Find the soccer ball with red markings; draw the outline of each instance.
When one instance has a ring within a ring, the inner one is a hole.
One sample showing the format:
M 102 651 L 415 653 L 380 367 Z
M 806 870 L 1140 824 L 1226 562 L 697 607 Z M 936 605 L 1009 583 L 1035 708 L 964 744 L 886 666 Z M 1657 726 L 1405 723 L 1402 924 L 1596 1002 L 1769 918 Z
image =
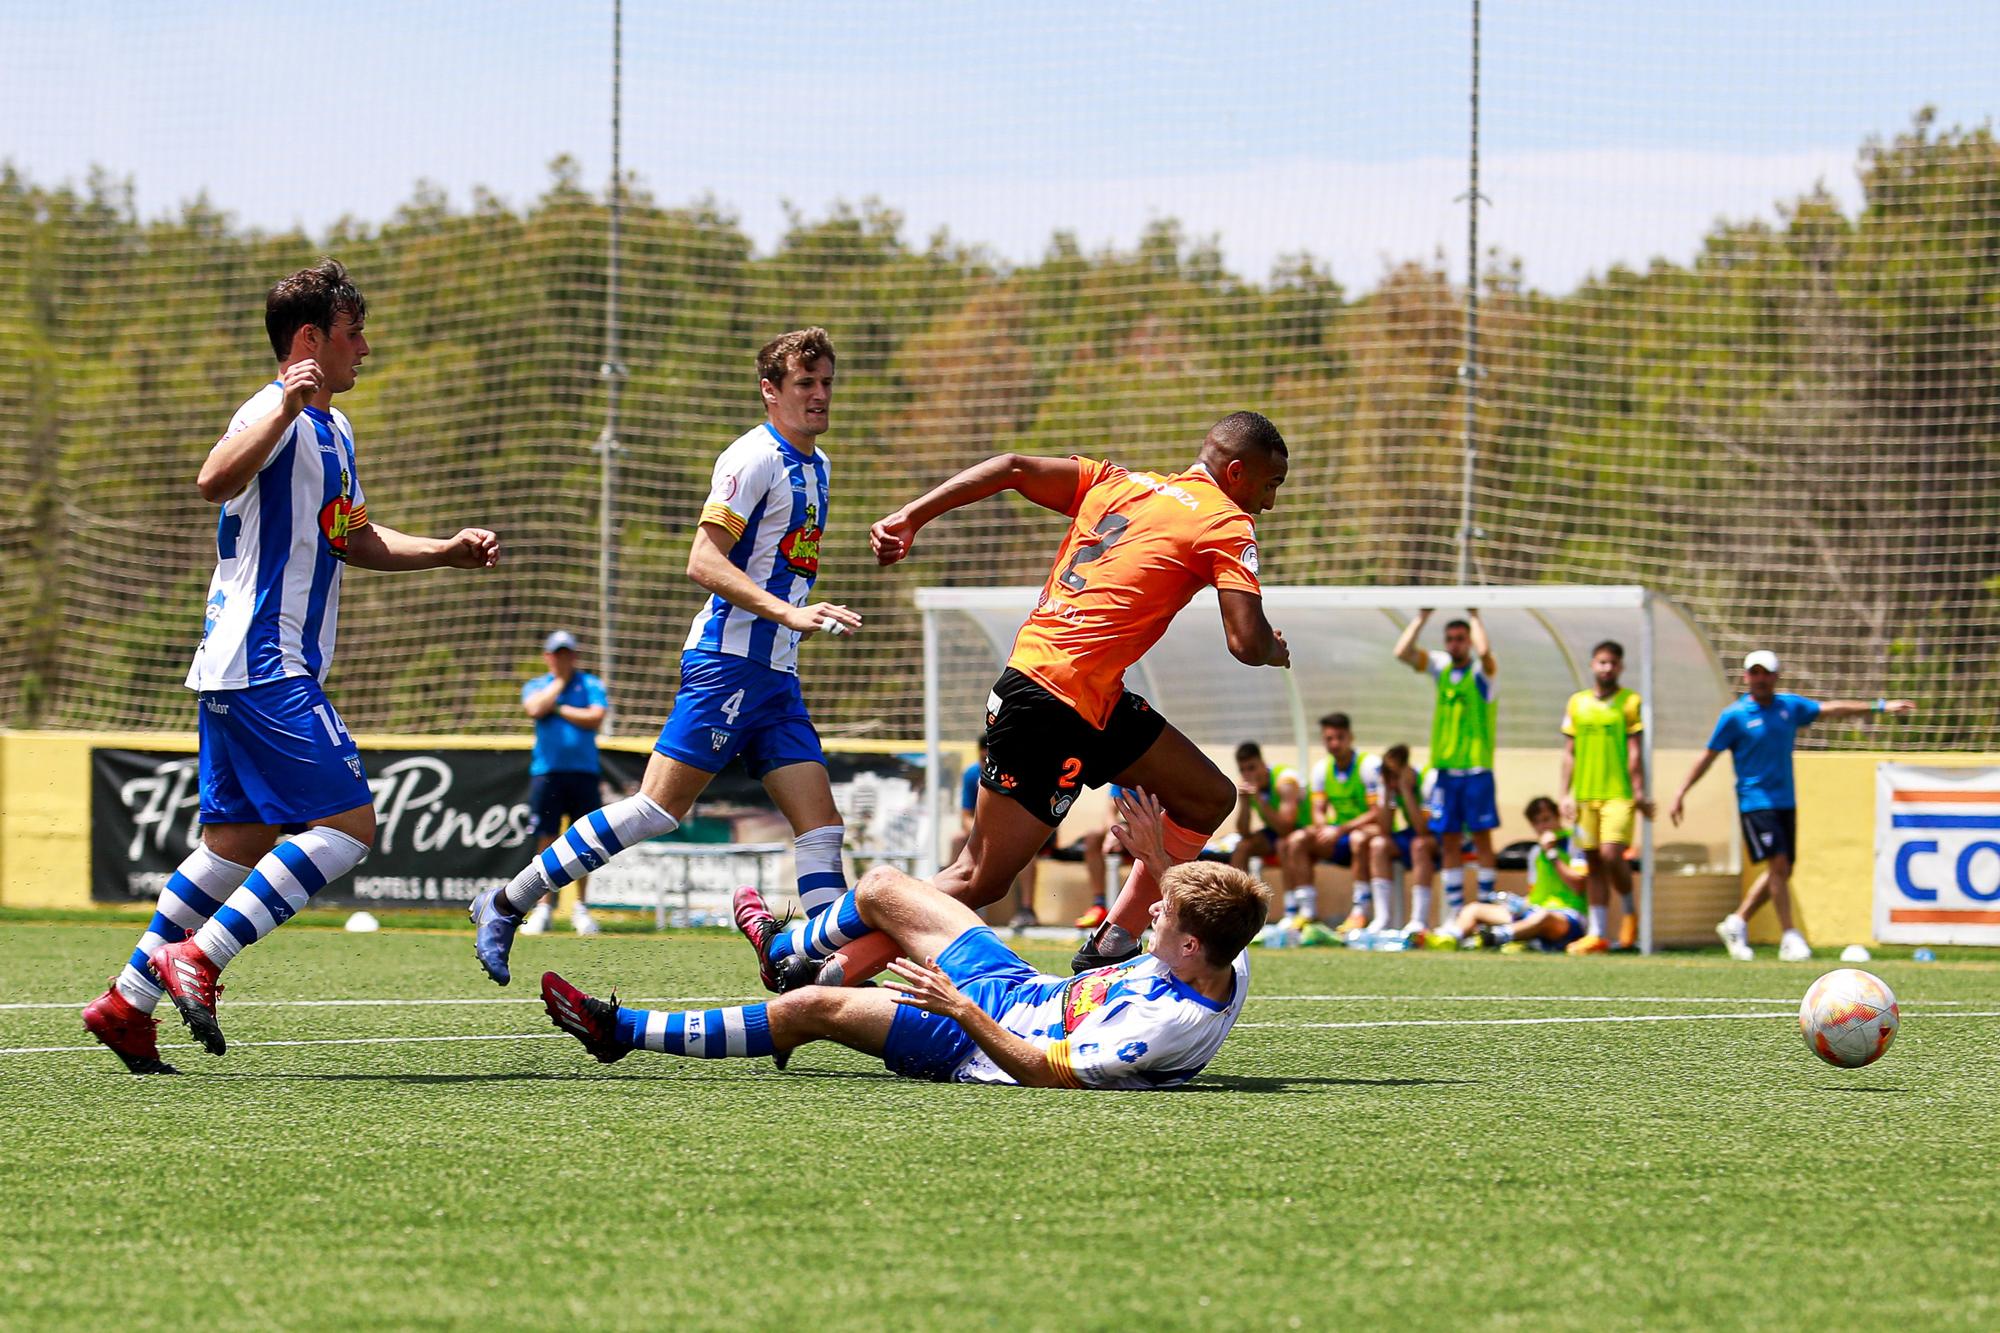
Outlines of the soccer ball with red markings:
M 1800 1022 L 1803 1039 L 1808 1048 L 1831 1065 L 1855 1069 L 1873 1063 L 1889 1048 L 1899 1025 L 1899 1008 L 1893 993 L 1878 977 L 1858 969 L 1840 969 L 1821 976 L 1808 990 L 1801 1005 Z

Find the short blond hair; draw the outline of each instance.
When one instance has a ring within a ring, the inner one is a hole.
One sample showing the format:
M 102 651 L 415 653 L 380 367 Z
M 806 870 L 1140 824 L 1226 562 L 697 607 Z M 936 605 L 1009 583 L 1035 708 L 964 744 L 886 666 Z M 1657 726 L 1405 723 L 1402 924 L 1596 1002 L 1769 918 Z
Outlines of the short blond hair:
M 1216 862 L 1194 861 L 1175 866 L 1161 879 L 1162 896 L 1174 905 L 1178 927 L 1201 942 L 1205 958 L 1215 966 L 1229 966 L 1266 925 L 1272 894 L 1270 887 L 1233 866 Z

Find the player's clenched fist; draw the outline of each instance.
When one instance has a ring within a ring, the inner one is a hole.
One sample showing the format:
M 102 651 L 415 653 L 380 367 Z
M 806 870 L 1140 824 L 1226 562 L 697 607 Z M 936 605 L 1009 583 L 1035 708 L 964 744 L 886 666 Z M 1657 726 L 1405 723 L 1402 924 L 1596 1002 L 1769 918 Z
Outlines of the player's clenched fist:
M 490 530 L 469 527 L 462 530 L 448 540 L 444 554 L 444 563 L 451 567 L 474 569 L 494 567 L 500 558 L 500 545 L 497 535 Z
M 284 410 L 288 416 L 296 417 L 320 390 L 324 382 L 323 372 L 315 359 L 307 358 L 295 362 L 284 369 L 280 377 L 284 398 Z
M 918 526 L 905 512 L 900 510 L 876 522 L 870 529 L 870 544 L 878 563 L 885 566 L 897 562 L 909 555 Z

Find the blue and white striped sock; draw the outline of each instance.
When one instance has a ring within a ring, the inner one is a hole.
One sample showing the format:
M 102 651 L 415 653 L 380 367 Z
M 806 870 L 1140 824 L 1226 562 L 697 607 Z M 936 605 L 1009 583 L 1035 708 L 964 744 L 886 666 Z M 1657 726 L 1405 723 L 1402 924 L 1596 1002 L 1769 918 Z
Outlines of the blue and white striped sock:
M 194 940 L 205 956 L 219 968 L 227 965 L 242 949 L 264 937 L 301 909 L 325 884 L 352 869 L 368 853 L 368 845 L 334 828 L 316 825 L 273 847 L 215 914 L 194 933 Z
M 153 1013 L 163 993 L 148 963 L 151 953 L 164 945 L 184 941 L 221 908 L 228 895 L 245 881 L 252 869 L 223 859 L 201 844 L 182 863 L 163 888 L 153 918 L 115 982 L 117 988 L 140 1012 Z
M 1464 872 L 1462 867 L 1443 869 L 1440 873 L 1440 879 L 1444 894 L 1448 914 L 1455 914 L 1464 904 Z
M 672 1012 L 619 1008 L 615 1024 L 620 1039 L 639 1049 L 700 1058 L 756 1057 L 770 1055 L 774 1050 L 765 1003 L 731 1008 Z
M 568 830 L 514 877 L 501 895 L 515 915 L 526 915 L 544 896 L 596 870 L 627 847 L 677 829 L 678 821 L 642 792 L 597 810 L 571 824 Z
M 815 917 L 798 923 L 772 941 L 769 952 L 773 963 L 798 953 L 816 961 L 823 961 L 856 939 L 872 933 L 872 929 L 862 921 L 855 892 L 849 891 Z
M 1497 896 L 1497 870 L 1481 866 L 1477 869 L 1477 884 L 1478 902 L 1494 902 Z
M 815 917 L 835 903 L 848 888 L 842 864 L 843 826 L 837 824 L 810 830 L 795 837 L 794 854 L 798 896 L 803 914 L 808 918 Z

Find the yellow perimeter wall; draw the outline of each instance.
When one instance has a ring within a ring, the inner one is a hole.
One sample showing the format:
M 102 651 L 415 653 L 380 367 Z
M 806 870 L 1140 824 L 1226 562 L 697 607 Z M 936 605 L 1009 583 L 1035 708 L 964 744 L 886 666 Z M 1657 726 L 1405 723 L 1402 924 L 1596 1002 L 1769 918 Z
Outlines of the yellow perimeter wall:
M 89 908 L 89 751 L 93 746 L 193 750 L 193 735 L 177 733 L 0 732 L 0 905 L 12 907 Z M 1813 940 L 1829 945 L 1870 939 L 1876 765 L 1884 760 L 1930 766 L 2000 766 L 2000 755 L 1947 754 L 1805 753 L 1797 757 L 1801 855 L 1795 883 L 1803 926 Z M 1495 766 L 1502 799 L 1502 840 L 1526 835 L 1519 809 L 1529 796 L 1554 788 L 1554 751 L 1504 751 Z M 1725 760 L 1695 792 L 1686 829 L 1658 828 L 1656 839 L 1725 845 L 1732 814 L 1731 777 Z M 527 748 L 526 737 L 426 737 L 370 735 L 358 738 L 363 748 Z M 1654 789 L 1670 797 L 1692 759 L 1692 755 L 1661 754 Z M 828 749 L 883 753 L 920 750 L 917 744 L 829 741 Z M 641 753 L 650 745 L 646 738 L 607 739 L 606 747 Z M 1776 938 L 1768 910 L 1752 926 L 1757 938 Z M 1077 813 L 1079 823 L 1095 818 L 1094 803 Z M 1671 891 L 1672 879 L 1662 876 L 1662 891 Z

